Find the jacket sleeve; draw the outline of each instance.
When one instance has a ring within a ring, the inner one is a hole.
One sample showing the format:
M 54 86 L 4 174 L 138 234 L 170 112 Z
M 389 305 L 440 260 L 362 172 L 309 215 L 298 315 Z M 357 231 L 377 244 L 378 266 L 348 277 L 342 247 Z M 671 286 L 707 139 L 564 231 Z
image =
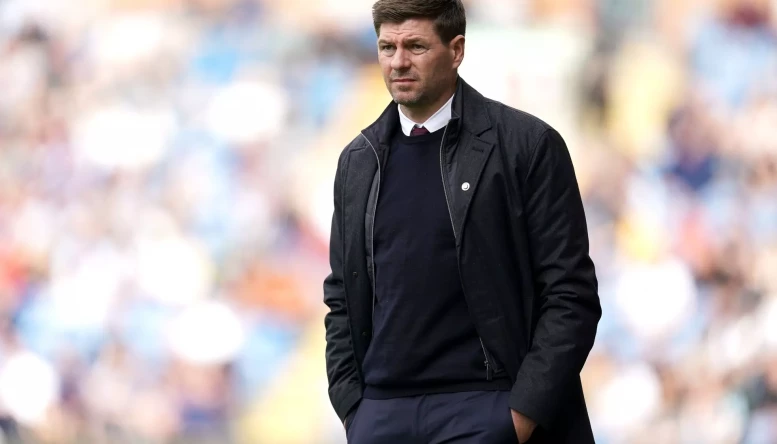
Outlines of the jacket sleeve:
M 573 387 L 593 346 L 601 311 L 594 265 L 589 255 L 589 242 L 583 205 L 570 155 L 563 139 L 554 129 L 544 131 L 532 154 L 525 183 L 525 210 L 535 294 L 535 312 L 533 317 L 536 321 L 531 347 L 520 368 L 509 401 L 511 408 L 535 421 L 545 429 L 551 429 L 556 413 Z
M 325 316 L 324 321 L 326 332 L 326 364 L 330 401 L 342 422 L 349 412 L 359 401 L 362 395 L 361 384 L 356 365 L 350 332 L 344 284 L 343 260 L 342 213 L 342 186 L 341 181 L 342 155 L 336 172 L 334 191 L 334 210 L 330 240 L 330 261 L 331 273 L 324 279 L 324 302 L 330 310 Z

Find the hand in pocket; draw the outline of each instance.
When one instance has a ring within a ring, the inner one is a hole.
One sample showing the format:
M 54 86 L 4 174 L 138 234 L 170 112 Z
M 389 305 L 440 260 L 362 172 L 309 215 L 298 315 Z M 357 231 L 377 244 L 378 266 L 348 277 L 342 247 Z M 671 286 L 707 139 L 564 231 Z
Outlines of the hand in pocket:
M 534 421 L 518 412 L 511 409 L 512 418 L 519 444 L 526 443 L 531 437 L 537 425 Z

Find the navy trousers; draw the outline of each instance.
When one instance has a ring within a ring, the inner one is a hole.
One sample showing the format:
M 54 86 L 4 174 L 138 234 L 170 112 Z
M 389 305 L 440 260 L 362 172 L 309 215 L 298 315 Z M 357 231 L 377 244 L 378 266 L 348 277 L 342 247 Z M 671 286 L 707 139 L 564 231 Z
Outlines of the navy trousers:
M 444 394 L 437 394 L 382 400 L 362 399 L 356 410 L 347 421 L 347 444 L 518 444 L 508 403 L 509 392 L 499 391 L 490 392 L 467 392 Z

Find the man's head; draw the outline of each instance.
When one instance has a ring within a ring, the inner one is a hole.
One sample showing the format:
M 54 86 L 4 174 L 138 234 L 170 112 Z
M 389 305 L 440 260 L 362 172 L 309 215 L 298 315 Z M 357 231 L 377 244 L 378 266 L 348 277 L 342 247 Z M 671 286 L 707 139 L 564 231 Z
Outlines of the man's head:
M 428 108 L 432 113 L 447 100 L 455 86 L 458 68 L 463 60 L 466 23 L 465 11 L 461 0 L 378 0 L 373 7 L 373 19 L 378 39 L 379 60 L 387 87 L 396 102 L 423 115 Z

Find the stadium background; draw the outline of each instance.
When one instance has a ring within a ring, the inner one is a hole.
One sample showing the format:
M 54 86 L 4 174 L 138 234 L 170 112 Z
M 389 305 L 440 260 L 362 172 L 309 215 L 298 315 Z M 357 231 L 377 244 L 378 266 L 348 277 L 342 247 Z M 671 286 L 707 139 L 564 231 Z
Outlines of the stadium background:
M 90 443 L 210 443 L 343 444 L 344 432 L 327 401 L 321 280 L 326 274 L 333 173 L 341 147 L 381 112 L 388 99 L 377 67 L 368 0 L 0 0 L 0 416 L 1 442 Z M 777 443 L 777 0 L 475 0 L 467 1 L 469 24 L 462 76 L 484 94 L 537 115 L 561 130 L 572 151 L 585 201 L 604 310 L 597 341 L 583 376 L 597 443 Z

